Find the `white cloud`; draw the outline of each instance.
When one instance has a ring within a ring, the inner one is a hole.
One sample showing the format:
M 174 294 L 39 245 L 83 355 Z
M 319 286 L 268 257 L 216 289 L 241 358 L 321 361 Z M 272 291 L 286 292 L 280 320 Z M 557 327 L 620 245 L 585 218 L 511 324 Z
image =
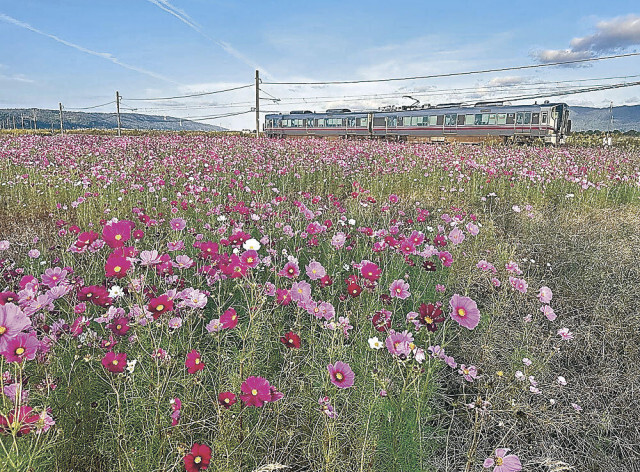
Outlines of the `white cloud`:
M 602 20 L 596 24 L 596 32 L 588 36 L 573 38 L 570 42 L 570 49 L 551 49 L 535 51 L 531 54 L 540 62 L 545 63 L 560 62 L 586 59 L 597 56 L 598 54 L 618 52 L 635 45 L 640 45 L 640 16 L 631 14 L 626 16 L 617 17 L 609 20 Z M 576 66 L 574 63 L 566 66 Z
M 487 85 L 490 87 L 501 86 L 519 85 L 527 80 L 523 77 L 517 76 L 505 76 L 503 77 L 497 77 L 490 79 Z

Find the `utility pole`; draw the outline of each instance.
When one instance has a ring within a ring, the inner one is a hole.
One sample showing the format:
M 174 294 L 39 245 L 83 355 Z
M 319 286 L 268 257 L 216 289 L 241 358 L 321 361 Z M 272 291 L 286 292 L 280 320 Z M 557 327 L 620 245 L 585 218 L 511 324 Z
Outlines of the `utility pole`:
M 117 136 L 120 137 L 121 135 L 121 128 L 120 107 L 120 98 L 121 98 L 118 91 L 116 91 L 116 96 L 117 116 Z
M 13 128 L 15 131 L 16 127 L 15 120 L 15 115 L 12 115 Z
M 33 112 L 34 129 L 35 130 L 37 131 L 37 124 L 36 109 L 34 109 Z
M 63 117 L 62 110 L 63 108 L 61 102 L 59 102 L 59 111 L 60 125 L 61 135 L 65 134 L 64 133 L 63 122 Z
M 256 117 L 255 115 L 256 125 L 256 137 L 259 138 L 260 126 L 260 117 L 259 113 L 260 113 L 259 107 L 260 103 L 259 98 L 259 85 L 260 81 L 259 74 L 259 70 L 255 70 L 255 99 L 256 103 L 255 108 Z
M 24 129 L 24 116 L 25 115 L 21 114 L 21 124 L 22 122 L 21 128 Z

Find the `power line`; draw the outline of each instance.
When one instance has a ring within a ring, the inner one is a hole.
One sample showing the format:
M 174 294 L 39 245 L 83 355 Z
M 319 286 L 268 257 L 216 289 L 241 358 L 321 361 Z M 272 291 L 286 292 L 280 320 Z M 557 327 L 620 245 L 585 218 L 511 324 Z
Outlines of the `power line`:
M 132 101 L 148 101 L 171 100 L 176 99 L 196 97 L 210 95 L 232 91 L 248 88 L 255 86 L 252 84 L 246 85 L 208 92 L 204 92 L 185 95 L 177 96 L 166 97 L 146 98 L 127 98 L 127 100 Z
M 538 68 L 598 61 L 627 57 L 640 56 L 640 52 L 630 53 L 573 60 L 511 67 L 488 69 L 462 72 L 406 77 L 378 79 L 346 80 L 340 81 L 320 81 L 298 82 L 263 82 L 264 85 L 326 85 L 349 84 L 369 83 L 427 79 L 449 77 L 498 72 Z
M 85 110 L 97 108 L 109 105 L 115 103 L 115 100 L 109 102 L 98 105 L 91 106 L 78 108 L 66 108 L 65 106 L 65 110 Z

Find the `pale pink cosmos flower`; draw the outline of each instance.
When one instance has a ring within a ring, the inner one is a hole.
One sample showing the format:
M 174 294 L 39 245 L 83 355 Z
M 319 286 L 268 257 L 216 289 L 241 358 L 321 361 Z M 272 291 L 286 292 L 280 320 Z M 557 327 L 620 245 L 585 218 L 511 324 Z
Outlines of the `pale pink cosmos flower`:
M 183 230 L 186 226 L 186 222 L 184 219 L 180 218 L 175 218 L 170 221 L 170 225 L 171 229 L 175 231 L 179 231 Z
M 495 277 L 494 276 L 491 280 L 492 285 L 497 288 L 500 287 L 501 283 L 499 279 Z
M 450 313 L 451 318 L 455 320 L 459 324 L 472 331 L 478 324 L 480 319 L 480 313 L 475 302 L 471 298 L 458 295 L 459 294 L 454 294 L 450 301 L 450 305 L 452 310 Z
M 0 241 L 0 251 L 4 251 L 8 249 L 9 249 L 10 245 L 9 241 L 5 240 L 1 240 L 3 241 Z
M 472 365 L 468 366 L 461 364 L 458 373 L 463 376 L 466 381 L 473 382 L 475 378 L 476 380 L 478 377 L 477 367 Z
M 329 364 L 327 368 L 329 372 L 331 382 L 339 388 L 348 388 L 354 385 L 355 375 L 349 365 L 349 364 L 339 361 L 334 364 Z
M 532 361 L 528 358 L 526 358 L 526 357 L 522 359 L 522 361 L 525 366 L 529 366 L 532 365 Z
M 566 341 L 573 339 L 573 335 L 569 330 L 568 328 L 562 328 L 558 330 L 557 333 L 563 340 L 568 340 Z
M 444 293 L 446 289 L 446 287 L 444 285 L 440 284 L 436 284 L 435 289 L 437 292 Z
M 473 223 L 469 222 L 466 226 L 467 231 L 473 236 L 476 236 L 478 233 L 479 235 L 479 227 Z
M 546 316 L 549 321 L 554 321 L 557 317 L 557 316 L 554 311 L 553 308 L 548 305 L 543 305 L 540 309 L 541 312 Z
M 527 293 L 528 286 L 527 282 L 523 279 L 521 279 L 510 276 L 509 279 L 510 285 L 511 283 L 512 288 L 524 294 Z
M 406 299 L 411 295 L 409 291 L 410 285 L 402 279 L 397 279 L 391 283 L 389 288 L 390 292 L 390 296 L 393 298 Z
M 518 472 L 522 470 L 522 466 L 519 458 L 515 455 L 506 455 L 509 450 L 508 448 L 497 448 L 495 451 L 495 456 L 485 459 L 482 467 L 487 468 L 494 467 L 493 472 Z
M 291 295 L 291 299 L 298 302 L 303 302 L 307 300 L 310 300 L 311 296 L 311 285 L 304 281 L 301 281 L 293 284 L 290 290 Z
M 308 277 L 312 280 L 316 280 L 320 279 L 326 275 L 326 271 L 320 262 L 312 261 L 306 267 L 306 273 Z
M 465 236 L 463 232 L 458 228 L 454 228 L 449 234 L 448 237 L 452 244 L 456 245 L 462 243 L 465 238 Z
M 331 242 L 332 246 L 336 248 L 336 249 L 340 249 L 344 247 L 346 240 L 346 236 L 343 232 L 339 232 L 332 237 Z
M 522 272 L 519 268 L 517 263 L 513 261 L 509 261 L 505 266 L 506 270 L 510 273 L 512 273 L 518 275 L 522 274 Z
M 541 287 L 539 292 L 538 297 L 541 303 L 543 303 L 547 304 L 552 300 L 553 294 L 550 288 L 545 286 L 544 286 L 542 287 Z

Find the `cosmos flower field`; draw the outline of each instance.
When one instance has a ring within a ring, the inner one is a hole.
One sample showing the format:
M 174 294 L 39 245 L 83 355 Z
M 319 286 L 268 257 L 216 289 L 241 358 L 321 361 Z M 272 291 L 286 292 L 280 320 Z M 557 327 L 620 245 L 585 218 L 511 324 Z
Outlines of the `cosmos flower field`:
M 26 136 L 0 137 L 0 462 L 2 470 L 290 471 L 496 471 L 621 470 L 635 458 L 634 397 L 618 394 L 638 380 L 637 369 L 626 363 L 637 353 L 638 295 L 630 287 L 639 275 L 634 251 L 639 245 L 640 153 L 634 149 L 439 146 L 366 141 L 276 140 L 229 137 L 162 135 L 138 137 Z

